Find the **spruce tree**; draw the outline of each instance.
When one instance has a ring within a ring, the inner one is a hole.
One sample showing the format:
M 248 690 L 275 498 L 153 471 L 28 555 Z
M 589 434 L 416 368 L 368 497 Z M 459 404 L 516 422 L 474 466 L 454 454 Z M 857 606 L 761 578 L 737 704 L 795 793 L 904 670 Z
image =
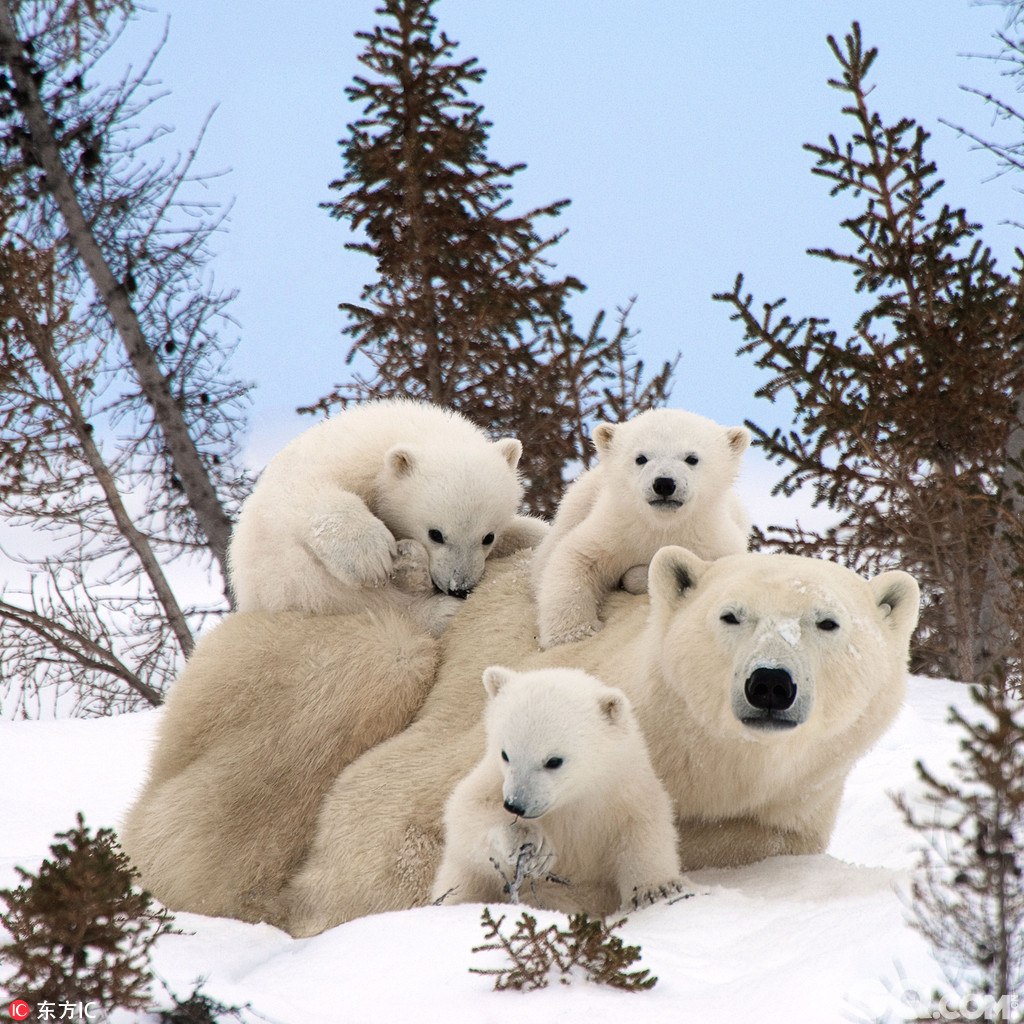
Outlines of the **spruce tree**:
M 0 919 L 13 938 L 0 952 L 4 961 L 15 966 L 14 974 L 5 978 L 7 988 L 29 1003 L 98 1003 L 105 1013 L 119 1007 L 136 1010 L 147 1005 L 152 977 L 148 962 L 151 946 L 171 927 L 168 912 L 155 909 L 150 896 L 133 888 L 134 870 L 116 844 L 113 830 L 102 828 L 93 836 L 79 813 L 76 827 L 58 835 L 51 849 L 52 859 L 44 860 L 37 874 L 18 868 L 23 884 L 16 889 L 0 891 L 0 898 L 8 907 Z
M 788 393 L 796 404 L 795 429 L 766 431 L 751 422 L 756 441 L 786 472 L 775 490 L 789 493 L 808 483 L 816 503 L 835 510 L 839 525 L 825 537 L 792 528 L 772 530 L 770 540 L 789 551 L 832 556 L 866 573 L 899 566 L 915 574 L 925 595 L 913 666 L 964 680 L 980 679 L 999 659 L 1019 659 L 1019 628 L 1010 609 L 1022 607 L 1020 578 L 1010 553 L 1020 551 L 1021 523 L 1010 502 L 1013 438 L 1020 436 L 1024 371 L 1024 280 L 1020 266 L 1004 274 L 963 209 L 940 203 L 941 180 L 925 151 L 928 133 L 908 117 L 888 123 L 868 105 L 868 79 L 877 51 L 864 47 L 857 23 L 842 45 L 828 37 L 842 74 L 828 83 L 844 96 L 843 113 L 854 122 L 850 138 L 805 147 L 817 158 L 814 173 L 830 182 L 833 195 L 858 197 L 866 205 L 841 223 L 853 237 L 849 250 L 813 249 L 809 253 L 852 269 L 856 290 L 867 306 L 845 338 L 822 317 L 789 318 L 780 299 L 757 308 L 739 276 L 732 291 L 715 297 L 731 305 L 747 336 L 741 351 L 773 374 L 758 394 L 771 400 Z M 985 600 L 996 578 L 1005 584 L 997 616 Z
M 1024 1021 L 1024 1007 L 1013 1005 L 1012 998 L 1024 991 L 1024 707 L 997 678 L 992 684 L 971 689 L 975 710 L 966 715 L 951 710 L 951 722 L 963 732 L 960 758 L 953 766 L 955 778 L 943 780 L 918 761 L 917 770 L 925 788 L 924 797 L 911 803 L 905 796 L 898 801 L 908 824 L 927 838 L 912 890 L 912 923 L 930 942 L 959 1001 L 979 1010 L 977 1018 Z M 1002 1003 L 1001 1016 L 996 1015 L 996 1005 Z
M 360 302 L 341 302 L 349 322 L 342 332 L 352 340 L 346 361 L 362 355 L 372 368 L 372 376 L 357 375 L 302 411 L 328 411 L 351 400 L 405 395 L 453 408 L 495 434 L 514 434 L 524 441 L 523 475 L 527 485 L 527 506 L 534 512 L 552 513 L 561 493 L 563 466 L 589 458 L 576 408 L 576 393 L 597 367 L 602 380 L 613 376 L 613 366 L 596 367 L 606 347 L 617 348 L 635 372 L 626 328 L 610 338 L 600 336 L 600 314 L 587 340 L 577 334 L 565 301 L 583 287 L 573 276 L 553 276 L 547 255 L 562 234 L 543 235 L 539 222 L 559 215 L 569 201 L 561 200 L 519 215 L 510 211 L 512 180 L 524 164 L 503 164 L 487 156 L 489 123 L 470 93 L 486 74 L 475 58 L 456 59 L 457 44 L 438 28 L 434 0 L 388 0 L 376 10 L 383 23 L 356 36 L 367 44 L 359 59 L 368 74 L 357 76 L 346 95 L 363 110 L 340 143 L 346 173 L 330 186 L 340 197 L 322 205 L 362 237 L 346 246 L 374 259 L 378 276 L 363 289 Z M 670 364 L 665 367 L 647 398 L 654 402 L 667 393 Z M 584 396 L 584 404 L 594 406 L 593 394 Z

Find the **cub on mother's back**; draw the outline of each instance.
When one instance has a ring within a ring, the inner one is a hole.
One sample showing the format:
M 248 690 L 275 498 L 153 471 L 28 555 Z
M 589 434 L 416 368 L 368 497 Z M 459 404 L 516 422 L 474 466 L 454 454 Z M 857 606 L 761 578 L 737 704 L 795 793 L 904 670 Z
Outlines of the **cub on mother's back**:
M 682 410 L 658 409 L 642 413 L 621 424 L 599 423 L 592 433 L 600 462 L 573 481 L 561 503 L 551 529 L 534 555 L 533 568 L 541 646 L 547 648 L 585 638 L 602 628 L 597 612 L 602 598 L 617 586 L 631 567 L 646 567 L 659 547 L 678 544 L 707 560 L 746 551 L 750 524 L 733 486 L 752 435 L 745 427 L 723 427 L 706 418 Z
M 382 602 L 399 605 L 432 633 L 440 632 L 457 603 L 480 581 L 486 558 L 493 553 L 506 554 L 537 542 L 546 528 L 540 522 L 516 515 L 522 491 L 516 470 L 523 448 L 515 437 L 490 442 L 483 431 L 453 411 L 411 400 L 388 400 L 356 405 L 302 433 L 270 461 L 241 511 L 229 546 L 230 582 L 240 611 L 296 611 L 312 614 L 343 614 L 369 610 Z M 415 542 L 409 550 L 420 555 L 427 594 L 403 594 L 391 581 L 400 539 Z

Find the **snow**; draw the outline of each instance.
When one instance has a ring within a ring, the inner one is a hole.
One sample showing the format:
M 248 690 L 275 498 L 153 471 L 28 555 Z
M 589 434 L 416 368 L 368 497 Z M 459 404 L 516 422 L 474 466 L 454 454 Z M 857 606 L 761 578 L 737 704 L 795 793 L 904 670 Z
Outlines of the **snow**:
M 289 1024 L 324 1022 L 407 1022 L 427 1015 L 450 1022 L 572 1022 L 691 1022 L 756 1020 L 761 1024 L 818 1024 L 906 1017 L 919 1008 L 914 992 L 929 992 L 942 976 L 925 943 L 906 923 L 908 881 L 918 840 L 904 825 L 888 794 L 919 792 L 913 764 L 920 758 L 940 773 L 957 751 L 958 733 L 946 721 L 949 704 L 968 704 L 962 685 L 912 677 L 905 707 L 894 725 L 851 774 L 828 855 L 772 859 L 740 869 L 701 871 L 692 875 L 696 896 L 632 913 L 618 934 L 643 952 L 635 969 L 648 968 L 659 980 L 650 992 L 616 992 L 581 980 L 528 993 L 492 991 L 493 979 L 468 969 L 497 965 L 496 954 L 470 952 L 484 941 L 479 906 L 428 907 L 356 920 L 311 939 L 295 940 L 275 928 L 189 914 L 175 915 L 179 933 L 162 937 L 153 954 L 154 973 L 183 998 L 204 978 L 203 993 L 228 1005 L 249 1005 L 244 1019 Z M 47 854 L 55 832 L 70 828 L 79 809 L 91 827 L 116 826 L 141 784 L 160 712 L 148 712 L 106 719 L 0 723 L 0 748 L 4 755 L 4 784 L 0 791 L 0 888 L 17 884 L 15 864 L 33 871 Z M 518 908 L 504 907 L 508 926 L 518 917 Z M 122 1012 L 113 1017 L 123 1023 L 137 1018 Z M 536 912 L 542 923 L 557 916 Z

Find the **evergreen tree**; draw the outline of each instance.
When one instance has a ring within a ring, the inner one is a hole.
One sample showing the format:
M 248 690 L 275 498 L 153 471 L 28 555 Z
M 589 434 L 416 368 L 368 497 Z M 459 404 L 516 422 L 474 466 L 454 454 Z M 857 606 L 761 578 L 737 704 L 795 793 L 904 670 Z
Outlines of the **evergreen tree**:
M 539 221 L 557 216 L 567 204 L 566 199 L 517 215 L 510 211 L 511 180 L 524 166 L 502 164 L 487 157 L 488 123 L 469 93 L 485 74 L 475 59 L 456 60 L 456 43 L 438 29 L 433 0 L 388 0 L 376 11 L 385 23 L 357 36 L 367 44 L 359 60 L 370 74 L 356 77 L 346 94 L 363 109 L 341 144 L 346 175 L 330 185 L 341 197 L 323 205 L 364 237 L 346 247 L 374 258 L 378 277 L 363 289 L 360 303 L 341 303 L 350 320 L 343 332 L 352 339 L 348 363 L 359 353 L 373 366 L 373 377 L 358 376 L 302 411 L 325 411 L 354 399 L 406 395 L 456 409 L 486 429 L 514 434 L 524 441 L 523 474 L 528 484 L 527 504 L 533 511 L 551 513 L 563 488 L 562 469 L 569 462 L 588 459 L 580 423 L 573 419 L 575 391 L 593 367 L 580 365 L 580 354 L 602 360 L 608 347 L 623 353 L 631 334 L 624 328 L 611 339 L 601 338 L 599 316 L 586 345 L 574 330 L 565 300 L 583 286 L 573 277 L 552 278 L 545 254 L 561 235 L 542 236 Z M 670 367 L 653 384 L 658 398 L 666 394 Z
M 1012 450 L 1024 427 L 1020 397 L 1024 392 L 1024 280 L 1020 267 L 1003 274 L 963 210 L 937 204 L 942 183 L 924 152 L 928 134 L 907 117 L 888 124 L 868 106 L 868 76 L 877 51 L 864 48 L 857 23 L 842 46 L 828 38 L 842 75 L 828 84 L 842 93 L 855 128 L 849 140 L 805 147 L 818 158 L 813 172 L 832 183 L 832 194 L 866 199 L 864 211 L 842 222 L 855 241 L 851 251 L 812 249 L 810 253 L 853 269 L 856 289 L 869 303 L 845 340 L 822 317 L 791 318 L 780 311 L 783 299 L 756 309 L 739 276 L 732 291 L 715 297 L 731 305 L 747 336 L 741 353 L 752 353 L 773 376 L 758 394 L 771 399 L 788 392 L 796 402 L 796 430 L 768 432 L 750 423 L 757 443 L 787 471 L 775 490 L 790 493 L 805 483 L 813 487 L 814 501 L 837 511 L 839 525 L 825 538 L 796 529 L 774 529 L 771 540 L 792 551 L 831 555 L 867 573 L 898 565 L 916 575 L 926 596 L 913 666 L 966 680 L 980 679 L 998 661 L 1019 661 L 1020 559 L 1021 521 L 1015 513 Z M 990 596 L 996 580 L 1003 584 L 997 616 Z
M 959 1001 L 979 1010 L 975 1018 L 1024 1021 L 1024 1007 L 1013 1008 L 1012 997 L 1024 991 L 1024 706 L 998 682 L 971 691 L 977 713 L 966 716 L 952 710 L 951 721 L 965 733 L 961 743 L 962 758 L 954 764 L 955 780 L 941 780 L 919 762 L 917 768 L 925 787 L 924 801 L 902 798 L 899 802 L 909 826 L 928 837 L 920 868 L 913 882 L 912 924 L 929 940 Z M 1002 1016 L 996 1016 L 995 1007 L 1002 999 Z
M 44 860 L 37 874 L 18 868 L 23 884 L 15 890 L 0 890 L 0 898 L 8 908 L 0 920 L 13 937 L 11 943 L 1 949 L 2 959 L 16 969 L 5 981 L 8 989 L 30 1003 L 97 1003 L 105 1013 L 117 1008 L 138 1009 L 147 1005 L 150 985 L 149 952 L 155 941 L 172 927 L 168 912 L 154 909 L 150 895 L 133 889 L 134 872 L 124 854 L 116 847 L 113 831 L 102 828 L 93 836 L 79 813 L 76 827 L 56 837 L 58 841 L 51 846 L 52 859 Z

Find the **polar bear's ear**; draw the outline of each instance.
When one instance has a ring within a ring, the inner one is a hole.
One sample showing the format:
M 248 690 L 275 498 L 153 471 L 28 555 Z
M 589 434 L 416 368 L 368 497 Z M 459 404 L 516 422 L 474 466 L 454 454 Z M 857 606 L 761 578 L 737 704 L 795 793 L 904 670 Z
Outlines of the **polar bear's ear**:
M 868 582 L 886 625 L 899 635 L 910 636 L 917 624 L 920 602 L 920 591 L 916 580 L 908 573 L 898 570 L 881 573 Z
M 398 444 L 389 449 L 385 456 L 385 464 L 394 475 L 399 477 L 409 475 L 416 469 L 417 457 L 413 448 L 404 444 Z
M 503 438 L 495 442 L 499 452 L 508 464 L 511 469 L 515 470 L 520 460 L 522 453 L 522 444 L 517 438 Z
M 489 697 L 493 698 L 497 695 L 501 688 L 509 682 L 514 675 L 513 671 L 502 666 L 492 666 L 485 669 L 482 679 L 484 687 Z
M 727 440 L 731 453 L 737 457 L 741 456 L 746 450 L 751 442 L 752 436 L 750 430 L 742 426 L 729 428 L 726 433 Z
M 600 456 L 606 455 L 612 449 L 613 438 L 616 428 L 615 424 L 602 422 L 596 425 L 592 432 L 592 440 Z
M 619 723 L 624 713 L 624 697 L 620 694 L 603 695 L 599 700 L 599 710 L 603 718 L 609 722 L 613 726 Z
M 653 608 L 671 613 L 693 593 L 699 580 L 711 563 L 704 561 L 688 549 L 677 546 L 666 546 L 657 551 L 650 565 L 648 579 L 648 590 Z

